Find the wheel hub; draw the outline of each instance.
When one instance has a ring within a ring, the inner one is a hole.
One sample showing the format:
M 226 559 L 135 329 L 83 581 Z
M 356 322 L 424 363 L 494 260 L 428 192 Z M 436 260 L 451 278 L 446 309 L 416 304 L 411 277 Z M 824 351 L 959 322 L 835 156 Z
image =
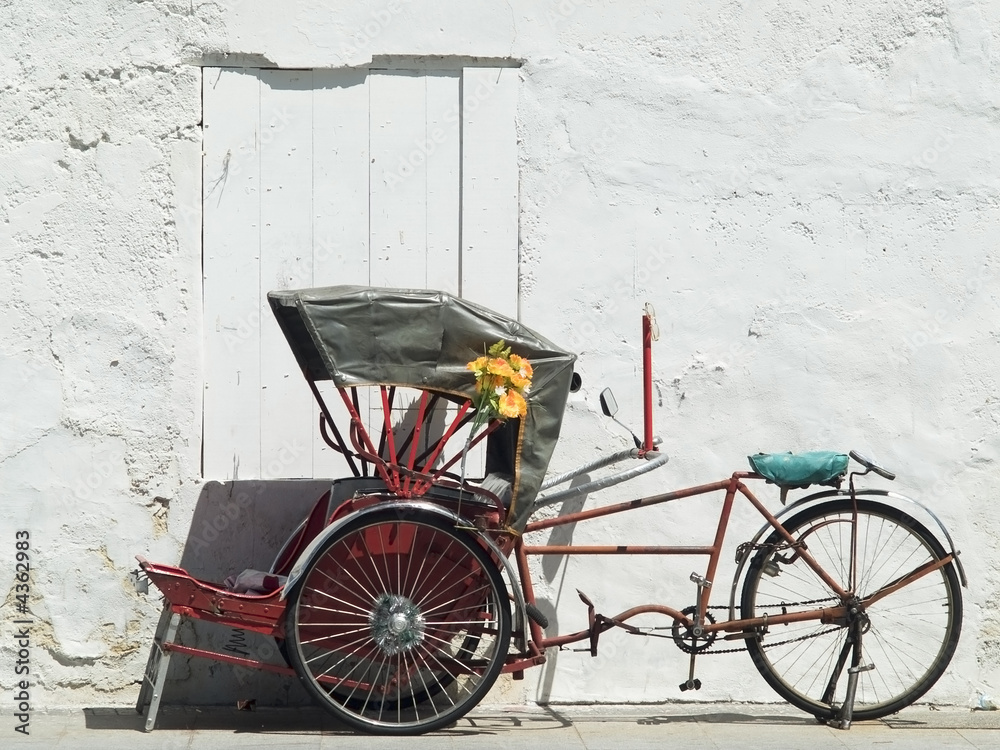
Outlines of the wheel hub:
M 369 616 L 369 622 L 373 640 L 386 655 L 395 655 L 413 648 L 423 642 L 425 631 L 425 621 L 418 607 L 408 597 L 392 594 L 383 594 L 375 601 L 375 606 Z

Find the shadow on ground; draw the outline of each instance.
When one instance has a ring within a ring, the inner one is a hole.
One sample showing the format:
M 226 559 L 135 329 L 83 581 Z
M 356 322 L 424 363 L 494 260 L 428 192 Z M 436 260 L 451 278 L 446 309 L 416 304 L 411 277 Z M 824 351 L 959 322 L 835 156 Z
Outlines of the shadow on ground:
M 630 706 L 625 713 L 617 713 L 613 707 L 601 708 L 599 712 L 574 715 L 550 707 L 477 710 L 437 733 L 454 736 L 566 729 L 578 724 L 619 723 L 647 726 L 684 723 L 743 724 L 796 726 L 817 725 L 808 715 L 766 715 L 732 712 L 642 713 Z M 161 709 L 155 732 L 210 730 L 238 733 L 358 734 L 337 721 L 333 716 L 318 708 L 263 708 L 251 711 L 221 706 L 189 707 L 168 706 Z M 86 728 L 95 730 L 143 731 L 143 718 L 133 710 L 121 708 L 85 708 Z

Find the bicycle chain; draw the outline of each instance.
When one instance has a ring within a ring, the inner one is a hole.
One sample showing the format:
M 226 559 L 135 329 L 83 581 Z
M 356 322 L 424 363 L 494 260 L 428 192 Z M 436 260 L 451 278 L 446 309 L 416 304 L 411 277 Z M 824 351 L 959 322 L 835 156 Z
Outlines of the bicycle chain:
M 762 649 L 766 649 L 777 646 L 803 641 L 831 633 L 841 629 L 840 627 L 835 627 L 820 632 L 786 640 L 760 644 Z M 713 650 L 709 649 L 699 653 L 699 655 L 717 655 L 742 652 L 748 650 L 747 646 L 734 648 Z
M 826 630 L 790 639 L 768 643 L 761 643 L 761 648 L 765 649 L 778 646 L 807 640 L 831 633 L 841 629 L 840 627 L 834 627 Z M 718 655 L 743 652 L 748 650 L 747 646 L 724 649 L 711 649 L 710 647 L 703 651 L 697 651 L 698 655 Z M 828 602 L 837 601 L 835 596 L 807 601 L 783 603 L 779 606 L 783 608 L 787 607 L 806 606 Z M 712 605 L 707 607 L 708 610 L 729 610 L 727 605 Z M 650 630 L 669 629 L 665 627 L 661 628 L 651 628 Z M 653 633 L 647 632 L 641 635 L 654 635 Z M 656 635 L 656 637 L 673 637 Z

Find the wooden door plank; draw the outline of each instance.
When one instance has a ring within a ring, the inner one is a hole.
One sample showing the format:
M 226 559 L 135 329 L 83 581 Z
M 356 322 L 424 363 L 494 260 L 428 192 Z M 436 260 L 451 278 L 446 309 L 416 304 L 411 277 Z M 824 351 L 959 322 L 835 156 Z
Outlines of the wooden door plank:
M 512 317 L 518 315 L 518 176 L 516 118 L 519 71 L 515 68 L 465 68 L 463 72 L 462 99 L 463 134 L 462 139 L 462 247 L 461 252 L 462 296 Z
M 204 372 L 203 477 L 222 480 L 259 476 L 260 467 L 260 392 L 259 203 L 259 79 L 253 72 L 224 68 L 205 68 L 203 93 L 204 158 L 203 162 L 204 332 Z
M 415 71 L 373 71 L 370 75 L 370 131 L 371 153 L 370 176 L 370 221 L 371 285 L 377 286 L 408 288 L 421 287 L 426 279 L 427 176 L 426 159 L 426 88 L 424 76 Z
M 428 154 L 427 158 L 426 201 L 427 209 L 426 272 L 425 287 L 437 289 L 458 295 L 460 287 L 459 270 L 460 179 L 461 133 L 459 113 L 460 74 L 456 72 L 428 72 L 426 76 L 427 108 L 426 138 Z
M 312 446 L 318 431 L 313 418 L 315 408 L 296 362 L 268 306 L 266 295 L 271 290 L 313 287 L 312 188 L 312 124 L 312 71 L 261 70 L 260 141 L 260 245 L 261 385 L 260 397 L 261 411 L 260 461 L 262 478 L 313 477 Z
M 368 73 L 364 70 L 316 70 L 313 74 L 313 245 L 314 283 L 318 286 L 345 284 L 369 285 L 369 102 Z M 349 475 L 349 469 L 343 458 L 331 449 L 318 437 L 313 443 L 314 476 L 334 477 Z M 348 418 L 335 391 L 324 389 L 325 396 L 342 434 L 347 436 Z M 368 388 L 359 390 L 361 413 L 368 413 Z
M 313 113 L 313 245 L 316 286 L 369 283 L 369 97 L 367 72 L 362 70 L 318 70 L 314 72 Z

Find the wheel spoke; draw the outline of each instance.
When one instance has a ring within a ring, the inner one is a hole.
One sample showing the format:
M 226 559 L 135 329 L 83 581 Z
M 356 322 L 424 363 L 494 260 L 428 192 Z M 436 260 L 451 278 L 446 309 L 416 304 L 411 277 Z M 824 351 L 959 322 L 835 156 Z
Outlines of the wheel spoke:
M 489 582 L 469 591 L 462 591 L 460 595 L 455 597 L 448 601 L 445 601 L 433 607 L 421 607 L 422 612 L 426 614 L 440 611 L 461 600 L 470 599 L 470 597 L 475 597 L 478 593 L 487 591 L 491 588 Z M 459 611 L 470 609 L 470 606 L 464 606 Z
M 342 659 L 319 675 L 318 676 L 326 675 L 330 671 L 338 666 L 345 660 L 362 649 L 362 645 L 359 645 L 357 649 L 346 654 Z M 309 659 L 304 660 L 306 664 L 310 664 L 315 661 L 321 658 L 328 658 L 332 655 L 340 652 L 327 651 L 324 653 L 320 653 Z M 347 644 L 345 647 L 350 647 L 356 644 L 363 644 L 369 641 L 369 637 L 366 635 Z M 319 647 L 313 647 L 319 652 Z
M 347 566 L 341 566 L 339 571 L 349 577 L 369 599 L 374 600 L 376 596 L 373 589 L 366 588 L 350 571 Z M 318 573 L 339 586 L 343 588 L 343 583 L 336 578 L 330 575 L 321 569 L 317 569 Z M 318 593 L 326 593 L 321 590 L 317 589 Z M 368 580 L 369 586 L 371 586 L 371 582 Z M 359 565 L 359 570 L 363 573 Z
M 460 569 L 463 564 L 467 564 L 468 560 L 452 560 L 452 567 L 442 575 L 438 574 L 438 579 L 433 589 L 421 595 L 417 603 L 421 610 L 426 611 L 430 609 L 429 604 L 434 601 L 438 593 L 442 587 L 451 587 L 455 585 L 456 580 L 451 578 L 451 574 L 455 571 Z M 470 571 L 462 570 L 462 578 Z

